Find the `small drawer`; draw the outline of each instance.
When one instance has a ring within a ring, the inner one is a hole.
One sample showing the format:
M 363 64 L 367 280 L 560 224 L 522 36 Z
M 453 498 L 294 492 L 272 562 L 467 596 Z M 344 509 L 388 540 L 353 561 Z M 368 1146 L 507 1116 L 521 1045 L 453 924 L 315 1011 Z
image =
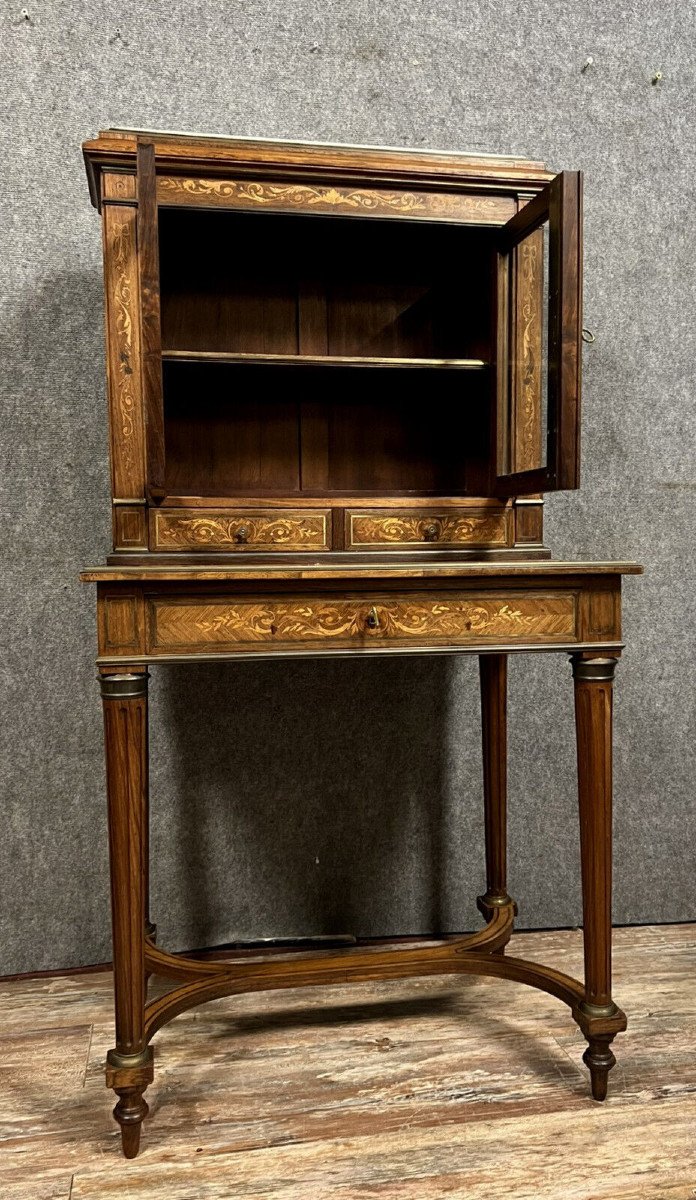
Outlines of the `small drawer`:
M 408 648 L 431 649 L 472 645 L 507 644 L 571 643 L 576 641 L 577 609 L 575 593 L 453 592 L 332 596 L 328 595 L 245 597 L 181 597 L 150 600 L 149 652 L 154 655 L 288 651 L 326 652 L 339 649 L 358 652 L 383 648 Z
M 348 548 L 375 549 L 394 547 L 420 548 L 430 546 L 442 548 L 483 548 L 509 545 L 509 511 L 503 506 L 494 508 L 434 509 L 346 510 L 346 544 Z
M 151 513 L 151 546 L 152 550 L 169 552 L 202 550 L 223 551 L 285 551 L 324 550 L 329 548 L 330 510 L 246 509 L 207 510 L 203 509 L 160 509 Z

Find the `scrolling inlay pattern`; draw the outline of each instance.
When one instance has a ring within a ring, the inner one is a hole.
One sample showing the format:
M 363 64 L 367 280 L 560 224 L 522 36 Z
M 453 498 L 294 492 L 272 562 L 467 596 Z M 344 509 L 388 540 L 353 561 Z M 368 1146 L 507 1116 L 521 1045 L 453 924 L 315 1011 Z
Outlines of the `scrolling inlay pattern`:
M 540 270 L 543 257 L 543 231 L 538 231 L 523 242 L 518 249 L 519 286 L 522 292 L 520 311 L 521 324 L 517 331 L 518 343 L 518 417 L 519 423 L 515 455 L 515 469 L 520 471 L 537 468 L 540 464 L 540 449 L 541 431 L 538 426 L 542 363 L 541 294 L 542 282 Z
M 407 643 L 418 638 L 425 644 L 442 642 L 454 644 L 494 639 L 528 642 L 553 639 L 575 640 L 575 597 L 571 592 L 559 595 L 439 596 L 367 599 L 328 599 L 228 601 L 198 603 L 154 602 L 155 646 L 160 650 L 224 643 L 243 650 L 263 644 L 288 645 L 321 640 L 355 646 L 383 640 Z
M 134 300 L 131 273 L 135 256 L 134 233 L 134 222 L 132 218 L 114 223 L 111 233 L 110 245 L 113 268 L 113 287 L 111 293 L 114 305 L 113 320 L 114 324 L 116 376 L 113 381 L 120 423 L 121 451 L 124 469 L 130 474 L 135 466 L 134 431 L 135 408 L 136 402 L 133 363 L 133 306 Z
M 257 181 L 161 176 L 158 180 L 159 199 L 164 203 L 183 203 L 196 199 L 233 207 L 290 209 L 334 211 L 342 209 L 355 212 L 462 219 L 485 224 L 501 225 L 514 213 L 514 204 L 509 197 L 475 195 L 458 193 L 436 193 L 296 184 L 270 183 Z
M 487 545 L 503 545 L 507 543 L 505 511 L 496 513 L 470 513 L 465 516 L 457 514 L 389 515 L 358 514 L 351 517 L 351 544 L 383 545 L 412 543 L 425 544 L 441 544 L 445 543 Z
M 180 516 L 159 512 L 155 515 L 155 543 L 157 549 L 182 549 L 206 546 L 242 548 L 246 545 L 276 546 L 285 550 L 324 547 L 326 543 L 326 518 L 324 514 L 248 513 L 187 516 Z

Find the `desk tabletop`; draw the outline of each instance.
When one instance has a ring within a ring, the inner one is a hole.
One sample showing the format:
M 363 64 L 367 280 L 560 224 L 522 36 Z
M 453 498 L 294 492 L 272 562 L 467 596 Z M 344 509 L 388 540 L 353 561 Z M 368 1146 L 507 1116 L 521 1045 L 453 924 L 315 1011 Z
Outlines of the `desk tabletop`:
M 633 562 L 526 560 L 491 561 L 421 560 L 374 557 L 373 562 L 352 556 L 293 560 L 288 556 L 270 558 L 261 555 L 234 562 L 213 561 L 179 564 L 175 562 L 120 564 L 87 567 L 80 574 L 81 581 L 87 583 L 141 582 L 155 584 L 163 582 L 196 583 L 211 581 L 298 580 L 342 579 L 349 580 L 384 578 L 393 580 L 418 578 L 427 579 L 450 578 L 475 579 L 530 578 L 589 575 L 635 575 L 643 573 L 643 566 Z

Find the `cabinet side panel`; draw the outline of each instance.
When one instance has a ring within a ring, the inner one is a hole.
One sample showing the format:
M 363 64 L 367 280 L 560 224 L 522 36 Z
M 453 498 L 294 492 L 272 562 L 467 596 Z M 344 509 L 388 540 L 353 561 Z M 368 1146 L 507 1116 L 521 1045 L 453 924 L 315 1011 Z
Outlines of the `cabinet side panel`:
M 144 434 L 141 382 L 141 352 L 136 234 L 136 208 L 128 205 L 111 205 L 104 203 L 103 224 L 107 377 L 109 402 L 112 490 L 115 499 L 143 500 L 145 487 Z

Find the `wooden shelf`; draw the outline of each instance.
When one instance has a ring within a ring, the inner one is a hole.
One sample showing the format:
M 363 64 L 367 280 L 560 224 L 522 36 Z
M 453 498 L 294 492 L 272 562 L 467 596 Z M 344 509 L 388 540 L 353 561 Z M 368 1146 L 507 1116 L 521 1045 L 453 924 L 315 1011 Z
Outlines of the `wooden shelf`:
M 481 370 L 486 368 L 488 364 L 479 359 L 409 358 L 319 355 L 243 353 L 183 350 L 167 350 L 162 352 L 162 361 L 167 362 L 177 362 L 181 361 L 196 362 L 255 364 L 328 367 L 375 367 L 384 368 Z

